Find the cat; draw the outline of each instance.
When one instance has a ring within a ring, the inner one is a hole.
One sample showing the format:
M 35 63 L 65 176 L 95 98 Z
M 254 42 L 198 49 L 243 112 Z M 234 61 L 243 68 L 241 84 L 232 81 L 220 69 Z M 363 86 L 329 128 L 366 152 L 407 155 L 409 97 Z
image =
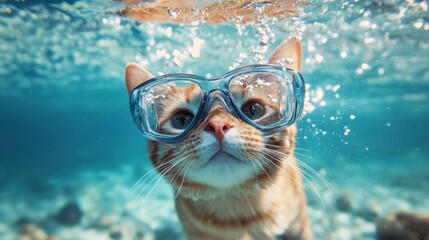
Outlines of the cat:
M 294 156 L 295 139 L 297 128 L 294 124 L 279 132 L 266 136 L 250 125 L 234 117 L 219 102 L 212 105 L 207 117 L 180 142 L 169 144 L 148 140 L 150 159 L 157 170 L 164 176 L 174 189 L 176 210 L 187 238 L 191 240 L 212 239 L 275 239 L 279 236 L 283 239 L 292 239 L 311 240 L 312 234 L 306 212 L 306 199 L 298 166 Z M 277 64 L 300 72 L 301 66 L 301 48 L 299 40 L 295 38 L 288 38 L 280 44 L 269 59 L 269 64 Z M 129 93 L 138 85 L 154 76 L 136 64 L 131 63 L 126 66 L 125 73 L 126 86 Z M 173 89 L 167 98 L 172 104 L 165 104 L 166 112 L 173 111 L 175 102 L 186 102 L 194 94 L 193 86 Z M 226 152 L 241 160 L 233 159 Z

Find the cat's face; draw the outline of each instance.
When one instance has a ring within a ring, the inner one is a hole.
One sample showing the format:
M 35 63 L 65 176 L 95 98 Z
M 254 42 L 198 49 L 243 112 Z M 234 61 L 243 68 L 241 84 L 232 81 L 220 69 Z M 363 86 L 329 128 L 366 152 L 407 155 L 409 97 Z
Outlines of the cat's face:
M 239 185 L 249 180 L 266 176 L 266 172 L 272 172 L 280 157 L 272 152 L 279 150 L 283 152 L 293 145 L 294 132 L 290 130 L 267 136 L 252 126 L 238 119 L 228 112 L 221 101 L 215 100 L 207 116 L 186 136 L 184 140 L 174 144 L 166 144 L 150 141 L 151 158 L 155 166 L 161 170 L 165 169 L 166 176 L 173 182 L 178 179 L 190 181 L 219 188 L 227 188 Z M 161 109 L 158 114 L 160 131 L 166 133 L 177 133 L 196 113 L 199 106 L 200 91 L 193 85 L 185 87 L 171 86 L 157 109 Z M 277 106 L 269 103 L 271 94 L 275 89 L 256 87 L 251 89 L 244 83 L 231 88 L 232 95 L 240 95 L 242 100 L 241 105 L 242 112 L 252 112 L 258 121 L 273 122 L 278 121 L 279 111 Z
M 177 190 L 185 186 L 194 186 L 198 188 L 209 188 L 224 189 L 233 187 L 252 188 L 255 184 L 262 185 L 279 171 L 279 162 L 293 151 L 296 129 L 294 125 L 280 132 L 269 135 L 265 135 L 254 127 L 236 118 L 228 112 L 222 102 L 215 100 L 205 118 L 180 142 L 169 144 L 153 141 L 148 142 L 151 161 L 160 173 L 165 176 Z M 171 87 L 161 107 L 162 112 L 159 116 L 160 128 L 167 132 L 173 132 L 182 124 L 186 124 L 188 117 L 194 115 L 199 103 L 199 90 L 191 85 L 187 87 Z M 265 110 L 260 117 L 263 121 L 271 121 L 278 116 L 276 106 L 270 106 L 267 91 L 275 91 L 275 89 L 266 89 L 262 92 L 255 91 L 251 95 L 245 85 L 237 86 L 231 88 L 232 95 L 239 94 L 243 96 L 242 108 L 252 108 L 259 115 L 258 108 L 263 103 Z M 290 40 L 278 48 L 270 59 L 270 63 L 278 63 L 287 57 L 294 59 L 296 63 L 286 66 L 299 70 L 300 54 L 299 42 Z M 127 86 L 130 92 L 143 78 L 152 77 L 147 71 L 135 69 L 134 64 L 132 69 L 127 68 Z

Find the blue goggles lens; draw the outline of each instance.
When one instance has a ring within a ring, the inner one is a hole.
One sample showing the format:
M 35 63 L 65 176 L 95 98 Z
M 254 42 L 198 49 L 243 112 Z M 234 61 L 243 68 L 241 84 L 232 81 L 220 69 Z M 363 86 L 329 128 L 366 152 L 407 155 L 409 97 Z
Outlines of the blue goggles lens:
M 303 110 L 305 90 L 304 81 L 300 73 L 277 65 L 251 65 L 236 69 L 218 77 L 210 78 L 187 74 L 171 74 L 159 76 L 142 83 L 131 92 L 130 99 L 131 114 L 136 125 L 147 138 L 157 141 L 168 142 L 176 142 L 182 139 L 199 123 L 205 119 L 214 101 L 219 99 L 228 112 L 263 132 L 269 134 L 281 130 L 294 123 L 301 115 Z

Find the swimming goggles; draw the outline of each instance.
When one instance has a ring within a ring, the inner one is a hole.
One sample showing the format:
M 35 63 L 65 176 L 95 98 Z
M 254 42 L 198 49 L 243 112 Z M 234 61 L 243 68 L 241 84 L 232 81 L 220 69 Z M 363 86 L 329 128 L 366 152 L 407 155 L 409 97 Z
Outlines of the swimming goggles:
M 133 119 L 136 125 L 145 136 L 152 140 L 168 143 L 178 142 L 184 138 L 190 131 L 207 117 L 213 103 L 218 100 L 229 113 L 266 134 L 271 134 L 281 130 L 294 123 L 301 115 L 303 110 L 305 90 L 304 81 L 300 73 L 294 70 L 275 65 L 264 64 L 250 65 L 233 70 L 221 76 L 210 78 L 188 74 L 169 74 L 155 77 L 137 86 L 130 94 L 130 106 Z

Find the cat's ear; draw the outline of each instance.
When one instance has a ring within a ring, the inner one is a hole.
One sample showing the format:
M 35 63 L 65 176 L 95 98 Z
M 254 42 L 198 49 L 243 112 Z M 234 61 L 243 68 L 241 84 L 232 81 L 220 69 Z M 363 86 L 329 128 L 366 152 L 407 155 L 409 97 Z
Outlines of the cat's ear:
M 153 75 L 145 69 L 135 63 L 129 63 L 126 65 L 125 72 L 125 81 L 128 92 L 129 94 L 136 87 L 142 83 L 154 77 L 153 76 Z
M 301 69 L 302 54 L 300 41 L 296 38 L 294 36 L 283 41 L 277 48 L 274 52 L 269 59 L 269 63 L 272 64 L 278 65 L 298 71 L 302 70 Z

